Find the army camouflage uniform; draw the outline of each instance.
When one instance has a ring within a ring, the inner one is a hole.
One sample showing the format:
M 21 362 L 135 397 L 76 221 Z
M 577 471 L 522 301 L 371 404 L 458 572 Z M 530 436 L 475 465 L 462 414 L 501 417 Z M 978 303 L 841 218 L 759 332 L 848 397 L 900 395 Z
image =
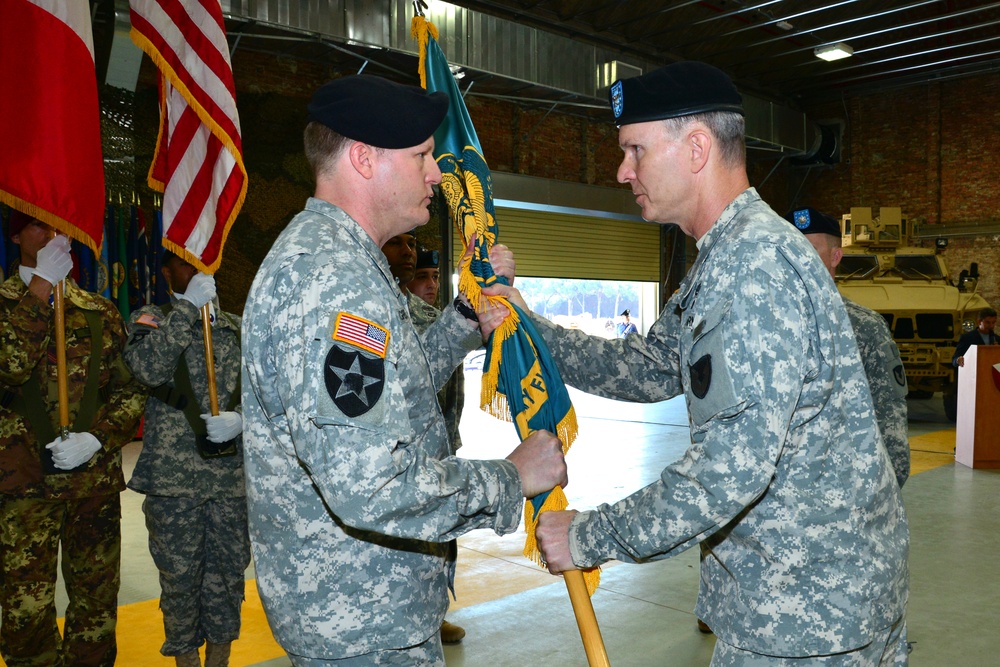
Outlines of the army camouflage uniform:
M 459 428 L 462 410 L 464 406 L 464 370 L 460 366 L 453 374 L 445 385 L 438 393 L 438 399 L 447 427 L 451 453 L 455 454 L 462 445 L 460 432 Z M 407 295 L 411 316 L 415 327 L 418 333 L 422 334 L 441 314 L 439 310 L 411 292 Z
M 250 561 L 241 437 L 235 439 L 236 451 L 232 455 L 206 458 L 199 453 L 194 430 L 183 410 L 188 400 L 197 401 L 199 415 L 210 413 L 202 322 L 199 309 L 186 300 L 173 299 L 168 313 L 153 304 L 131 314 L 129 341 L 123 356 L 137 379 L 154 390 L 146 404 L 143 447 L 128 487 L 147 496 L 142 504 L 149 534 L 150 553 L 160 573 L 161 601 L 166 639 L 160 650 L 163 655 L 176 656 L 196 650 L 206 641 L 222 645 L 239 638 L 240 610 L 244 597 L 246 569 Z M 239 399 L 240 350 L 239 316 L 218 311 L 212 334 L 218 402 L 221 410 Z M 187 378 L 194 396 L 182 397 L 176 378 L 182 354 L 187 368 Z M 198 416 L 195 424 L 204 435 L 204 421 Z
M 121 447 L 133 439 L 145 396 L 120 359 L 125 337 L 122 319 L 108 299 L 83 291 L 68 279 L 64 293 L 70 430 L 94 434 L 102 446 L 89 462 L 70 472 L 43 472 L 43 448 L 59 434 L 59 416 L 53 307 L 31 294 L 19 274 L 14 274 L 0 286 L 0 551 L 5 579 L 0 598 L 2 617 L 0 651 L 8 667 L 65 665 L 108 666 L 115 664 L 117 601 L 120 579 L 120 493 L 125 487 L 121 466 Z M 69 599 L 63 640 L 56 625 L 55 599 L 57 558 L 61 543 L 62 569 Z M 40 421 L 32 422 L 31 394 L 39 389 L 43 410 L 35 413 Z M 98 356 L 91 360 L 92 347 L 99 338 Z M 82 407 L 93 397 L 94 408 Z
M 535 317 L 567 383 L 598 395 L 643 402 L 663 400 L 684 392 L 688 404 L 692 445 L 681 459 L 664 469 L 658 481 L 614 504 L 577 514 L 570 528 L 570 548 L 575 565 L 586 568 L 611 559 L 633 562 L 666 558 L 704 541 L 705 550 L 696 615 L 710 626 L 722 644 L 712 664 L 740 664 L 724 656 L 734 652 L 769 664 L 767 656 L 813 656 L 854 650 L 877 638 L 893 638 L 892 655 L 906 663 L 904 610 L 908 591 L 908 528 L 898 486 L 877 429 L 871 398 L 848 319 L 832 279 L 805 238 L 776 215 L 751 188 L 738 195 L 700 242 L 698 260 L 647 335 L 609 341 L 562 328 Z
M 337 206 L 312 198 L 278 238 L 253 282 L 243 315 L 243 395 L 245 450 L 250 528 L 259 590 L 274 635 L 297 666 L 355 657 L 359 664 L 380 664 L 380 654 L 431 642 L 435 659 L 424 664 L 444 664 L 437 636 L 448 605 L 447 592 L 454 577 L 454 560 L 448 557 L 448 542 L 472 529 L 488 527 L 503 535 L 518 529 L 522 506 L 520 478 L 509 461 L 466 460 L 449 456 L 446 428 L 435 395 L 465 355 L 480 343 L 474 325 L 450 307 L 421 337 L 415 332 L 405 297 L 399 292 L 383 253 L 369 235 Z
M 843 300 L 855 334 L 861 359 L 872 395 L 876 419 L 898 483 L 901 488 L 910 474 L 910 450 L 907 433 L 907 383 L 899 351 L 892 337 L 884 318 L 876 312 L 845 298 Z

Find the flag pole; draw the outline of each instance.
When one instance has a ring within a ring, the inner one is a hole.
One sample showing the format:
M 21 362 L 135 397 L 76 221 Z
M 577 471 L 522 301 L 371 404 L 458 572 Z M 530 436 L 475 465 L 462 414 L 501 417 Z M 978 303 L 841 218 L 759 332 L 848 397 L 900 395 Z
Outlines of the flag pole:
M 69 414 L 68 381 L 65 341 L 64 279 L 53 286 L 53 297 L 55 338 L 57 369 L 57 382 L 59 405 L 60 427 L 60 437 L 64 438 L 68 436 L 70 423 Z
M 611 667 L 600 630 L 582 571 L 578 570 L 567 570 L 562 573 L 572 605 L 588 661 L 589 667 Z
M 206 303 L 201 310 L 203 329 L 208 388 L 212 416 L 218 416 L 219 412 L 219 407 L 214 362 L 213 346 L 212 339 L 210 313 L 210 303 Z

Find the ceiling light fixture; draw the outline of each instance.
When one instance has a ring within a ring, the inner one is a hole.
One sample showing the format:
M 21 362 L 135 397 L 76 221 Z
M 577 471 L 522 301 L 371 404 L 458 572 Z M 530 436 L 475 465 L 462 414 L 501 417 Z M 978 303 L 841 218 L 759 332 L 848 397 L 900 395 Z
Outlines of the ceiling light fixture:
M 831 45 L 824 46 L 814 49 L 815 56 L 826 61 L 834 61 L 849 57 L 853 55 L 853 48 L 843 42 Z

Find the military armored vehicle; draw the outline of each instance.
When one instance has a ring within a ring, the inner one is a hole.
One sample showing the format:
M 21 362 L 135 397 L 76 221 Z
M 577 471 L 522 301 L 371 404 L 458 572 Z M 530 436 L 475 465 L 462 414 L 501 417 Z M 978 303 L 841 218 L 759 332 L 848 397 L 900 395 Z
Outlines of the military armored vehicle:
M 913 231 L 909 220 L 903 216 L 900 207 L 882 207 L 874 219 L 870 208 L 856 207 L 841 218 L 843 258 L 836 272 L 837 285 L 843 296 L 880 313 L 885 319 L 901 354 L 911 398 L 931 398 L 935 392 L 942 392 L 946 416 L 953 422 L 955 418 L 957 374 L 951 362 L 958 337 L 976 327 L 978 311 L 990 305 L 976 291 L 979 271 L 974 263 L 969 271 L 963 270 L 958 285 L 952 282 L 944 258 L 937 249 L 912 246 Z

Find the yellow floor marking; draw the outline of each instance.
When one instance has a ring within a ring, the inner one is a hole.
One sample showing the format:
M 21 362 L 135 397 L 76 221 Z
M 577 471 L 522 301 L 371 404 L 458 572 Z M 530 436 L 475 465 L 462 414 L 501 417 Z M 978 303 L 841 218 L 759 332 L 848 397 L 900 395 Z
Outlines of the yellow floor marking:
M 913 475 L 946 465 L 954 464 L 954 455 L 956 433 L 954 427 L 909 438 L 911 453 L 911 470 L 909 474 Z
M 522 556 L 524 529 L 502 538 L 487 530 L 474 531 L 459 539 L 460 552 L 456 580 L 457 600 L 451 602 L 453 611 L 560 581 Z M 159 649 L 164 640 L 162 617 L 158 607 L 159 599 L 119 606 L 118 664 L 134 667 L 172 667 L 174 660 L 160 655 Z M 285 653 L 274 639 L 266 620 L 255 582 L 252 578 L 246 582 L 246 600 L 243 606 L 241 638 L 233 643 L 231 667 L 243 667 L 282 657 Z M 954 463 L 955 428 L 910 437 L 911 457 L 911 475 Z M 604 568 L 616 565 L 608 562 Z
M 118 627 L 118 657 L 117 664 L 132 667 L 170 667 L 175 664 L 174 659 L 162 656 L 159 651 L 164 639 L 162 615 L 159 609 L 159 599 L 119 606 Z M 266 620 L 259 597 L 255 580 L 246 581 L 246 598 L 242 611 L 242 625 L 240 639 L 233 643 L 230 667 L 244 667 L 284 656 L 285 652 L 275 641 Z

